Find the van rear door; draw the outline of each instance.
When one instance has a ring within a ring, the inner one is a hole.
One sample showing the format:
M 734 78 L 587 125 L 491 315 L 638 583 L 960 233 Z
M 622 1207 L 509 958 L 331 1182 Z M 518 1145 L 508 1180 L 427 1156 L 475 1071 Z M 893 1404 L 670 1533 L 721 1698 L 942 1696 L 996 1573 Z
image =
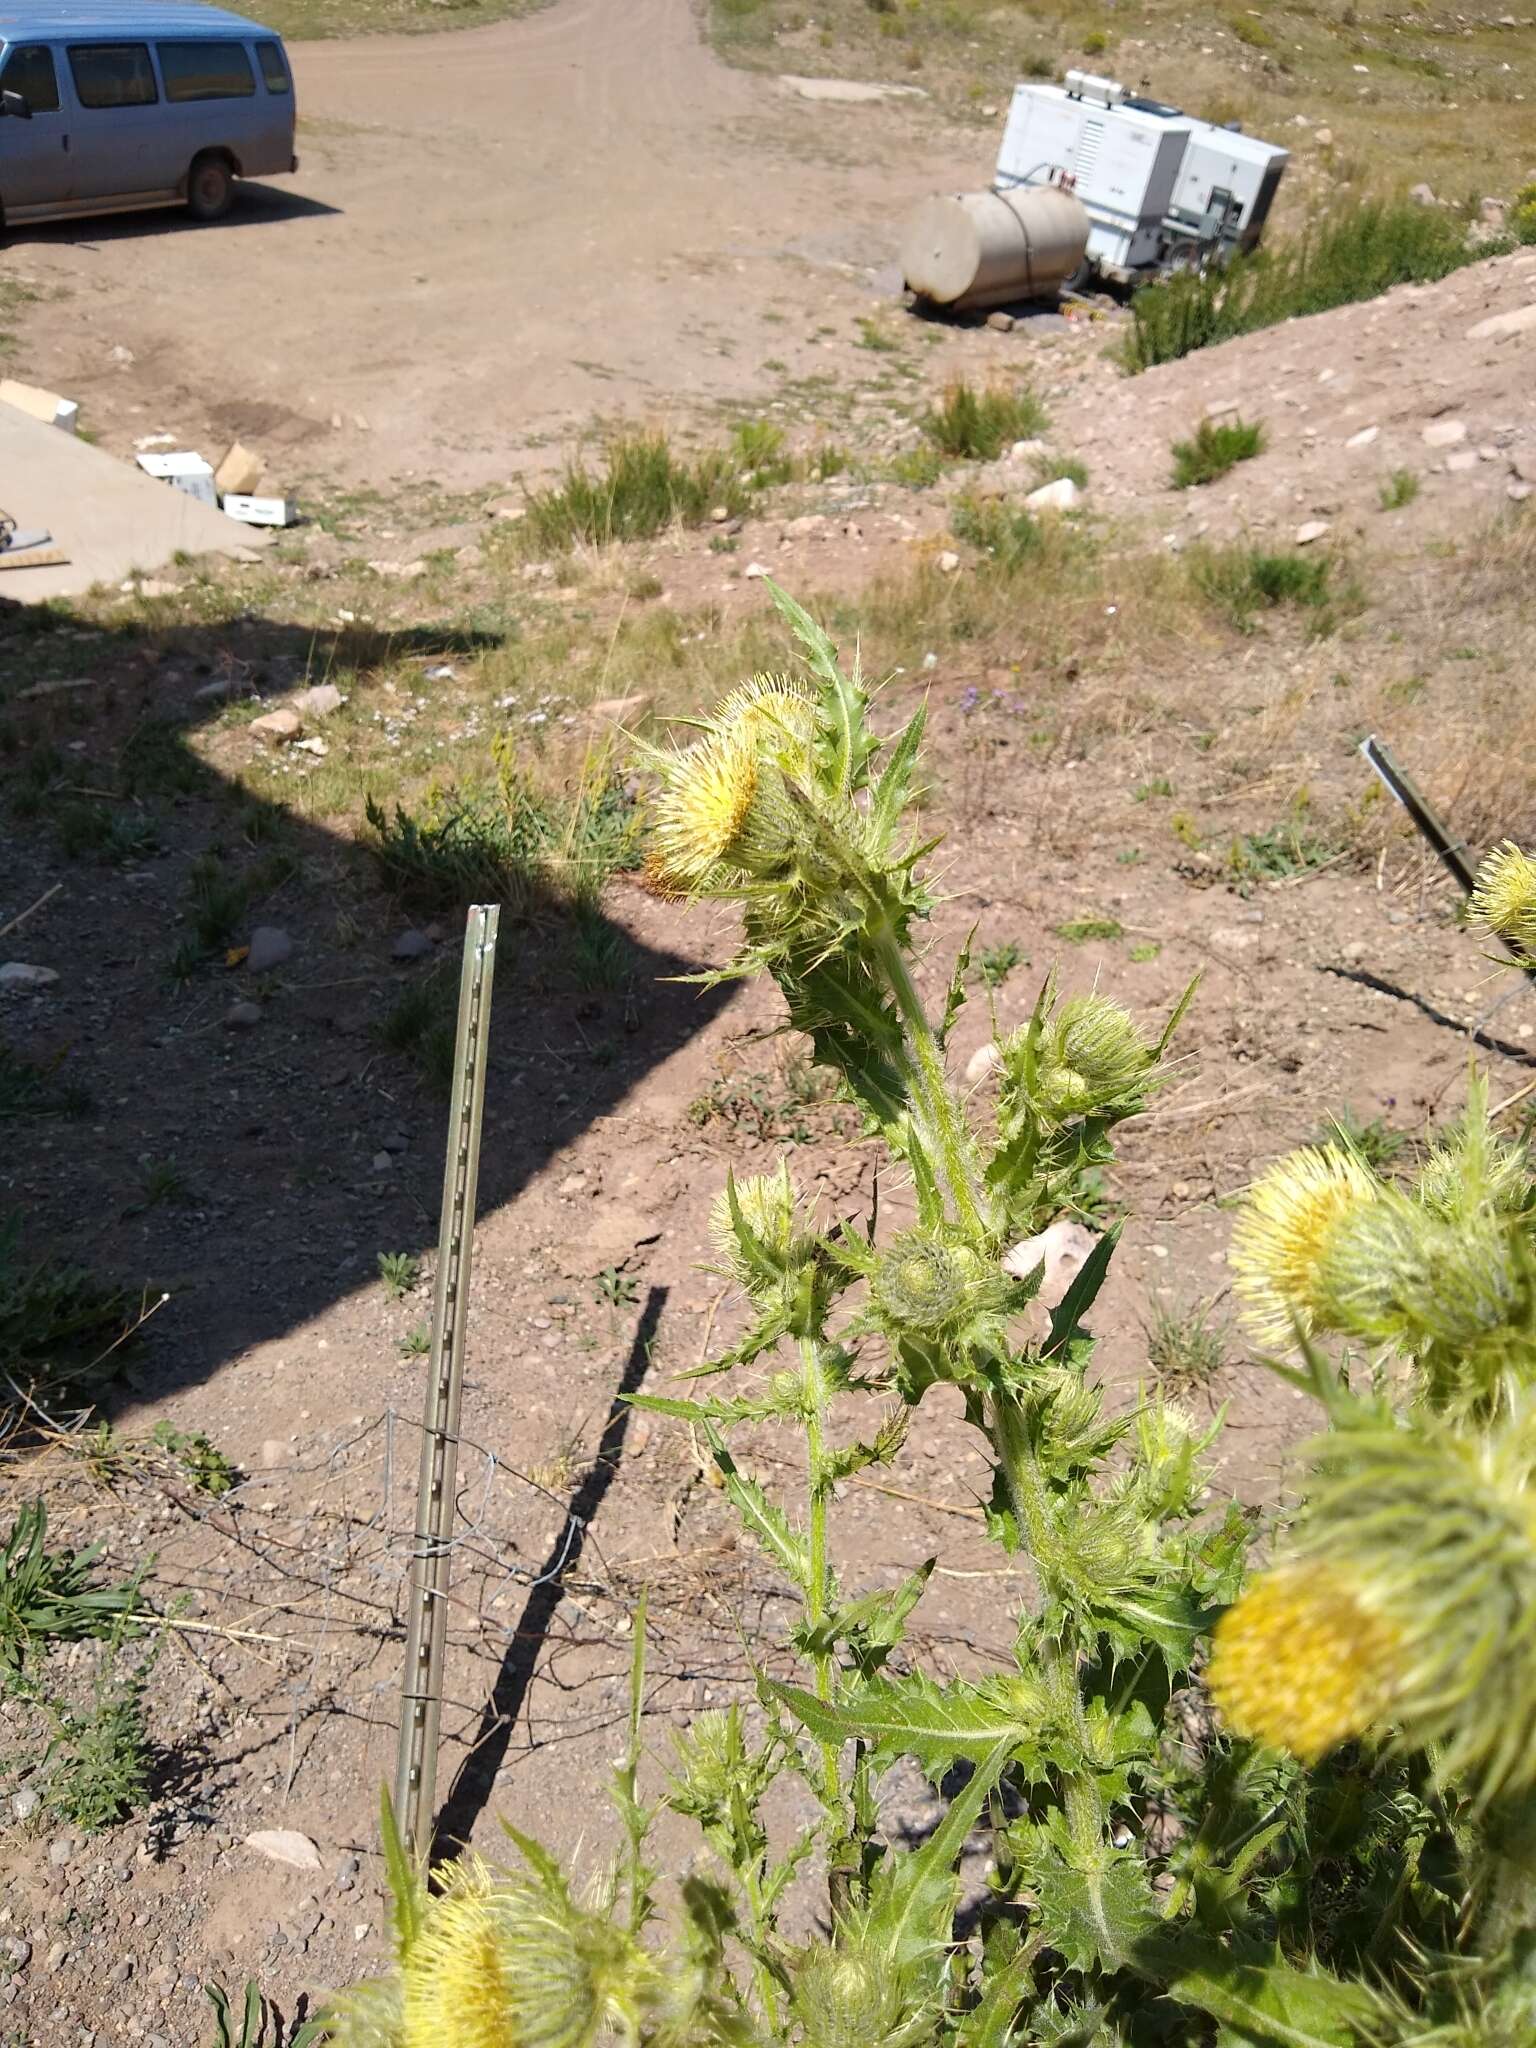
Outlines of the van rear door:
M 69 198 L 72 166 L 68 118 L 61 104 L 55 52 L 44 43 L 9 45 L 0 61 L 0 89 L 20 94 L 31 109 L 32 119 L 0 117 L 0 205 L 13 220 L 32 208 L 59 205 Z

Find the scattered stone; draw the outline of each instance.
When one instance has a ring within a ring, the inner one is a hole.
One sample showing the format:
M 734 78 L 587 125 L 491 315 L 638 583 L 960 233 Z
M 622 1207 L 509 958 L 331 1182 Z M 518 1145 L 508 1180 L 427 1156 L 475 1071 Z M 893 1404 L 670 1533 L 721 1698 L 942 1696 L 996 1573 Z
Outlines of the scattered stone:
M 1536 483 L 1536 450 L 1518 450 L 1510 455 L 1510 467 L 1513 475 L 1527 482 Z
M 1000 1067 L 1001 1061 L 999 1050 L 995 1043 L 989 1041 L 981 1046 L 971 1057 L 965 1068 L 965 1079 L 968 1085 L 977 1085 Z
M 1437 448 L 1447 448 L 1456 446 L 1467 438 L 1467 429 L 1463 421 L 1455 419 L 1444 419 L 1430 422 L 1423 427 L 1421 437 L 1426 445 Z
M 1380 429 L 1376 424 L 1359 430 L 1348 438 L 1344 444 L 1346 448 L 1353 449 L 1371 445 L 1378 439 Z
M 1225 951 L 1242 951 L 1258 944 L 1259 934 L 1256 930 L 1239 925 L 1225 925 L 1213 928 L 1208 936 L 1212 945 Z
M 250 734 L 263 744 L 272 745 L 286 744 L 298 738 L 302 731 L 302 721 L 297 711 L 284 707 L 263 715 L 252 721 L 249 727 Z
M 1334 141 L 1333 131 L 1329 127 L 1323 126 L 1316 131 L 1315 140 L 1320 147 L 1331 147 Z
M 329 748 L 328 742 L 319 737 L 308 737 L 299 739 L 293 742 L 294 750 L 318 757 L 323 757 L 328 754 Z
M 391 947 L 391 958 L 401 961 L 411 961 L 427 956 L 433 949 L 433 942 L 424 931 L 407 929 L 396 936 Z
M 1475 449 L 1461 449 L 1453 452 L 1447 456 L 1445 464 L 1447 471 L 1457 473 L 1465 473 L 1475 470 L 1479 465 L 1479 457 Z
M 344 1855 L 339 1864 L 334 1881 L 334 1888 L 339 1892 L 345 1892 L 353 1888 L 360 1872 L 360 1860 L 355 1854 Z
M 742 573 L 746 580 L 755 580 L 769 577 L 772 572 L 767 566 L 757 562 L 752 562 L 746 566 Z
M 1082 495 L 1079 487 L 1070 477 L 1060 477 L 1029 493 L 1024 501 L 1027 508 L 1035 511 L 1050 510 L 1064 512 L 1073 509 L 1078 503 Z
M 32 1955 L 32 1944 L 22 1936 L 8 1935 L 0 1939 L 0 1956 L 9 1962 L 13 1971 L 22 1971 L 27 1967 Z
M 955 574 L 961 567 L 961 558 L 955 550 L 944 550 L 939 553 L 936 559 L 936 565 L 941 574 Z
M 1094 1234 L 1073 1219 L 1059 1218 L 1038 1235 L 1014 1246 L 1003 1258 L 1003 1269 L 1019 1279 L 1027 1278 L 1039 1265 L 1045 1267 L 1036 1301 L 1048 1308 L 1055 1308 L 1098 1241 Z
M 322 1869 L 318 1848 L 308 1836 L 294 1829 L 256 1830 L 244 1838 L 244 1845 L 265 1858 L 298 1870 L 308 1871 Z
M 225 1014 L 223 1021 L 225 1028 L 233 1030 L 250 1030 L 261 1022 L 263 1012 L 260 1004 L 249 1000 L 240 1000 L 232 1004 Z
M 1009 448 L 1006 460 L 1011 463 L 1017 463 L 1032 460 L 1046 452 L 1046 442 L 1041 437 L 1030 437 L 1013 442 Z
M 1518 479 L 1507 486 L 1506 494 L 1509 500 L 1516 503 L 1523 503 L 1536 494 L 1536 484 Z
M 30 989 L 50 986 L 59 980 L 58 972 L 50 968 L 22 962 L 10 962 L 0 965 L 0 989 Z
M 628 695 L 597 700 L 588 708 L 587 723 L 594 729 L 601 729 L 612 725 L 633 726 L 649 714 L 653 705 L 653 696 L 647 692 L 637 692 Z
M 984 325 L 990 330 L 1004 333 L 1011 332 L 1016 323 L 1013 316 L 1005 312 L 998 310 L 988 314 Z
M 13 1815 L 18 1822 L 25 1822 L 35 1815 L 41 1804 L 41 1795 L 32 1787 L 23 1787 L 14 1794 L 11 1802 Z
M 394 1163 L 393 1159 L 389 1151 L 381 1149 L 372 1156 L 372 1169 L 374 1173 L 386 1173 L 392 1171 Z
M 56 1974 L 66 1963 L 71 1953 L 67 1943 L 62 1940 L 55 1940 L 46 1953 L 43 1968 L 49 1974 Z
M 711 509 L 708 516 L 711 523 L 718 525 L 723 525 L 730 521 L 732 515 L 728 506 L 718 505 Z
M 1499 341 L 1536 329 L 1536 302 L 1522 308 L 1488 317 L 1472 326 L 1467 332 L 1467 339 L 1474 341 L 1494 340 Z
M 1428 207 L 1438 205 L 1438 200 L 1432 188 L 1426 183 L 1421 182 L 1409 189 L 1408 198 L 1417 205 Z M 1357 65 L 1356 69 L 1363 69 Z
M 49 1864 L 54 1867 L 62 1867 L 69 1862 L 73 1854 L 75 1845 L 73 1839 L 67 1836 L 60 1836 L 50 1842 L 47 1851 Z
M 290 701 L 292 708 L 307 717 L 325 717 L 340 709 L 347 701 L 344 693 L 335 684 L 326 683 L 306 688 L 294 694 Z
M 107 1979 L 108 1983 L 114 1985 L 125 1985 L 131 1980 L 134 1973 L 134 1964 L 131 1957 L 122 1957 L 109 1971 Z
M 1479 218 L 1482 223 L 1497 230 L 1505 228 L 1507 211 L 1506 204 L 1503 200 L 1495 196 L 1483 196 L 1479 206 Z
M 272 970 L 284 964 L 292 955 L 293 943 L 289 934 L 282 928 L 263 926 L 255 929 L 251 934 L 245 965 L 250 973 L 258 974 Z
M 1297 546 L 1306 546 L 1325 538 L 1331 531 L 1331 522 L 1324 520 L 1313 520 L 1304 523 L 1296 529 L 1294 538 Z
M 17 693 L 17 701 L 29 701 L 67 694 L 96 687 L 98 679 L 93 677 L 70 677 L 52 679 L 34 684 Z
M 408 1151 L 410 1142 L 408 1135 L 402 1131 L 396 1130 L 384 1135 L 380 1142 L 382 1151 L 392 1155 L 401 1155 Z

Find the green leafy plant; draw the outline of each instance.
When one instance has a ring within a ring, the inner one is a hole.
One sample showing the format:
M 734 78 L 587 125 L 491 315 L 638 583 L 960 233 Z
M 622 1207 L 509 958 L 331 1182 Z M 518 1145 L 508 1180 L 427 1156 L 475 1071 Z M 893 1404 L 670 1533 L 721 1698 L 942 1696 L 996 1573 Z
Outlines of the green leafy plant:
M 1191 568 L 1197 588 L 1242 632 L 1252 632 L 1255 614 L 1288 605 L 1318 611 L 1332 598 L 1332 564 L 1326 554 L 1272 553 L 1252 546 L 1191 550 Z
M 982 949 L 977 957 L 977 972 L 987 988 L 995 989 L 1003 985 L 1016 967 L 1029 965 L 1028 959 L 1017 942 L 1009 940 Z
M 393 1301 L 400 1301 L 413 1290 L 420 1278 L 421 1262 L 416 1255 L 406 1252 L 379 1252 L 377 1256 L 377 1268 L 388 1298 Z
M 788 1169 L 727 1180 L 711 1221 L 721 1266 L 746 1300 L 745 1333 L 641 1408 L 685 1422 L 710 1449 L 724 1494 L 792 1597 L 795 1677 L 759 1669 L 756 1702 L 698 1714 L 679 1732 L 658 1803 L 697 1826 L 707 1851 L 662 1899 L 640 1766 L 646 1629 L 636 1626 L 628 1740 L 612 1774 L 617 1846 L 606 1872 L 579 1898 L 550 1851 L 512 1830 L 513 1861 L 450 1866 L 435 1892 L 403 1853 L 386 1800 L 383 1851 L 394 1897 L 394 1968 L 340 1998 L 330 2023 L 344 2048 L 613 2040 L 653 2048 L 1512 2048 L 1531 2037 L 1531 1841 L 1536 1838 L 1536 1253 L 1525 1159 L 1493 1134 L 1482 1087 L 1409 1191 L 1386 1185 L 1345 1148 L 1304 1149 L 1264 1175 L 1246 1203 L 1233 1251 L 1243 1310 L 1326 1427 L 1308 1456 L 1304 1507 L 1245 1588 L 1253 1516 L 1211 1492 L 1213 1439 L 1165 1391 L 1109 1414 L 1087 1326 L 1116 1248 L 1111 1230 L 1047 1297 L 1053 1231 L 1075 1188 L 1110 1162 L 1114 1127 L 1149 1106 L 1192 989 L 1153 1032 L 1097 992 L 1063 999 L 1051 975 L 974 1096 L 955 1088 L 945 1053 L 970 977 L 964 952 L 932 1013 L 911 972 L 916 929 L 932 907 L 909 805 L 925 712 L 885 740 L 870 730 L 866 686 L 802 609 L 778 592 L 806 673 L 761 680 L 727 698 L 687 751 L 658 754 L 651 864 L 672 892 L 739 903 L 742 950 L 705 980 L 765 974 L 911 1191 L 902 1217 L 827 1213 Z M 992 1668 L 932 1670 L 908 1629 L 937 1561 L 913 1559 L 900 1583 L 859 1586 L 837 1556 L 839 1488 L 892 1460 L 941 1386 L 976 1433 L 994 1470 L 987 1533 L 1027 1564 L 1031 1590 Z M 1536 945 L 1536 862 L 1505 866 L 1478 904 L 1486 928 Z M 886 1824 L 879 1780 L 897 1762 L 928 1776 L 940 1817 L 924 1835 Z M 805 1447 L 799 1499 L 769 1490 L 791 1431 Z M 776 1447 L 760 1478 L 749 1450 L 767 1424 Z M 978 1832 L 987 1852 L 963 1887 L 961 1857 Z M 1333 1339 L 1383 1367 L 1333 1364 Z
M 172 1459 L 189 1487 L 216 1499 L 221 1498 L 239 1483 L 240 1473 L 232 1462 L 204 1433 L 181 1431 L 163 1419 L 154 1426 L 151 1440 Z
M 224 1989 L 218 1985 L 204 1985 L 204 1991 L 214 2009 L 215 2032 L 208 2048 L 312 2048 L 326 2039 L 328 2029 L 323 2017 L 306 2021 L 289 2029 L 279 2009 L 264 1995 L 255 1979 L 246 1981 L 240 2013 L 236 2014 Z
M 1203 418 L 1193 438 L 1172 443 L 1174 462 L 1172 481 L 1174 488 L 1181 490 L 1211 483 L 1227 473 L 1240 462 L 1256 457 L 1265 447 L 1266 435 L 1263 423 L 1249 423 L 1238 419 L 1219 421 Z
M 1058 924 L 1055 928 L 1057 936 L 1071 944 L 1079 944 L 1116 940 L 1123 936 L 1123 926 L 1112 917 L 1088 915 Z
M 619 1269 L 611 1266 L 602 1270 L 594 1279 L 594 1299 L 614 1309 L 635 1305 L 638 1300 L 638 1280 Z
M 1520 188 L 1516 193 L 1509 217 L 1510 230 L 1516 242 L 1525 245 L 1536 244 L 1536 183 L 1529 183 Z
M 1227 1363 L 1229 1332 L 1216 1318 L 1214 1304 L 1207 1300 L 1181 1304 L 1155 1303 L 1145 1329 L 1148 1362 L 1160 1388 L 1177 1399 L 1209 1394 Z
M 56 1728 L 44 1759 L 47 1805 L 54 1815 L 89 1834 L 123 1821 L 143 1806 L 150 1788 L 152 1752 L 145 1719 L 144 1694 L 156 1650 L 129 1656 L 121 1647 L 121 1626 L 103 1654 L 84 1705 L 61 1705 L 51 1700 L 44 1702 Z
M 998 384 L 978 389 L 961 378 L 947 386 L 938 404 L 923 414 L 920 425 L 939 453 L 951 459 L 994 461 L 1012 442 L 1039 434 L 1047 422 L 1041 402 L 1026 387 Z

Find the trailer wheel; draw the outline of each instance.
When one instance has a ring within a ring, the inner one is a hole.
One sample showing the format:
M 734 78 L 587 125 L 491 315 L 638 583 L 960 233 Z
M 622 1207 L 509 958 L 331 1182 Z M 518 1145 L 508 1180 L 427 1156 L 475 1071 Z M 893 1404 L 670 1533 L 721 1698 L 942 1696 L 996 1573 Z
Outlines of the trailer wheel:
M 1085 257 L 1075 270 L 1063 280 L 1060 288 L 1061 294 L 1081 294 L 1087 291 L 1093 282 L 1096 274 L 1093 259 Z
M 234 181 L 232 169 L 227 157 L 217 152 L 205 152 L 193 160 L 187 179 L 186 204 L 193 218 L 201 222 L 214 222 L 227 215 L 232 201 Z

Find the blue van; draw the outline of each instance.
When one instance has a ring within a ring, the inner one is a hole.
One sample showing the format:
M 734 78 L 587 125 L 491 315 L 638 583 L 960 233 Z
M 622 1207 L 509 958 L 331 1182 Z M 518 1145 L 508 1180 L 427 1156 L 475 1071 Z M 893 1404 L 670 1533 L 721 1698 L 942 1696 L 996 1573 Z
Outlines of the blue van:
M 153 0 L 0 0 L 0 222 L 7 224 L 182 204 L 200 221 L 216 220 L 229 210 L 235 179 L 294 171 L 295 88 L 284 48 L 275 32 L 229 12 L 193 4 L 156 5 Z

